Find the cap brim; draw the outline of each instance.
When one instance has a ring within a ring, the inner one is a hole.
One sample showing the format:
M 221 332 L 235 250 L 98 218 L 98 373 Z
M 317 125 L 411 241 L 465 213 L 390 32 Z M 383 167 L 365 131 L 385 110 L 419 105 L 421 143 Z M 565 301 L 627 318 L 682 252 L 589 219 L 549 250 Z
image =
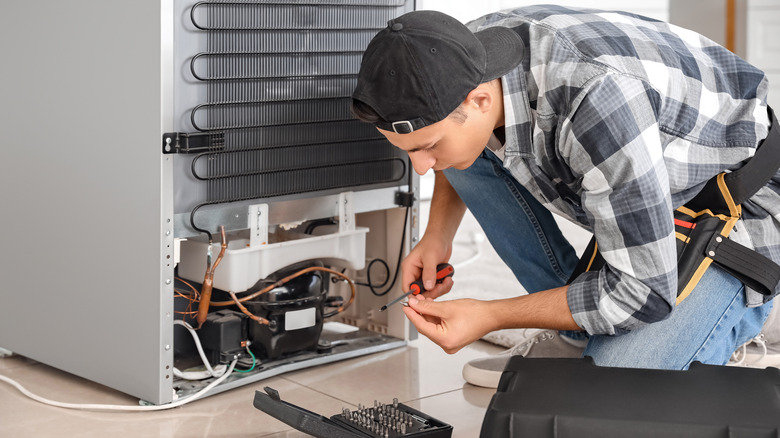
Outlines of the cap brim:
M 483 81 L 486 82 L 500 77 L 506 74 L 515 68 L 521 63 L 524 53 L 524 45 L 522 40 L 518 34 L 510 29 L 496 26 L 485 29 L 474 34 L 484 46 L 486 54 L 486 64 Z

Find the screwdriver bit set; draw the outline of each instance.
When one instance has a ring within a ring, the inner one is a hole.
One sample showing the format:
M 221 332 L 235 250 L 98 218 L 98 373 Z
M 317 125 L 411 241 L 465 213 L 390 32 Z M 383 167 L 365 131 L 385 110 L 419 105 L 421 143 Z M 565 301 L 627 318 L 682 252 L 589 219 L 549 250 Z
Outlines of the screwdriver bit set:
M 283 401 L 276 390 L 266 387 L 265 392 L 257 391 L 255 395 L 254 406 L 293 427 L 316 437 L 327 438 L 399 438 L 415 437 L 436 438 L 450 438 L 452 434 L 452 426 L 442 422 L 393 399 L 392 403 L 384 404 L 375 400 L 373 406 L 364 406 L 359 403 L 356 410 L 343 408 L 341 413 L 327 418 Z
M 347 423 L 365 432 L 368 436 L 382 438 L 411 437 L 448 436 L 450 435 L 429 434 L 426 432 L 434 432 L 442 429 L 442 423 L 404 405 L 399 403 L 397 398 L 394 398 L 392 404 L 384 404 L 375 400 L 372 408 L 359 404 L 356 412 L 344 407 L 341 415 L 331 417 L 334 421 Z

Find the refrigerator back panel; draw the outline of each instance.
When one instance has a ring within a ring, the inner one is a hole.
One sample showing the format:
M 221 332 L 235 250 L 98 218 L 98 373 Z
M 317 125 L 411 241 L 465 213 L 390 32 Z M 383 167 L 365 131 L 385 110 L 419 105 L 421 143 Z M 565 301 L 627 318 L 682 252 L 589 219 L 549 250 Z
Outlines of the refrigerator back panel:
M 307 197 L 321 194 L 406 184 L 406 156 L 390 144 L 371 125 L 360 122 L 351 115 L 349 105 L 363 51 L 371 39 L 389 20 L 414 9 L 414 2 L 402 0 L 328 1 L 225 1 L 197 2 L 176 0 L 177 17 L 175 61 L 175 128 L 177 132 L 202 135 L 207 146 L 197 153 L 177 154 L 175 158 L 175 213 L 186 213 L 201 206 L 275 197 Z

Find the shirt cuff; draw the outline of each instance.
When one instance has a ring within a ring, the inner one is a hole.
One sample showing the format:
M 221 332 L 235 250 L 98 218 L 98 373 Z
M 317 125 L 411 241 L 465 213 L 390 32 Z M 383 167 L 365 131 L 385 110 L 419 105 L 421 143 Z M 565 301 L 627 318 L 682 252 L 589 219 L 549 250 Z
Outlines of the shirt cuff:
M 605 318 L 600 311 L 599 302 L 599 292 L 602 288 L 600 285 L 600 278 L 599 271 L 595 271 L 583 273 L 579 276 L 568 286 L 567 297 L 568 306 L 576 323 L 590 335 L 615 335 L 616 331 L 612 323 Z

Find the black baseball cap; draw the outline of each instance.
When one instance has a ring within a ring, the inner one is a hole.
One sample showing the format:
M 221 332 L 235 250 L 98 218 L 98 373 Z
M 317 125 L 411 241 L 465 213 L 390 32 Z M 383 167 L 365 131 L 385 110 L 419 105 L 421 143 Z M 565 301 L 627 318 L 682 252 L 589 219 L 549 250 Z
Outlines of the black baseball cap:
M 413 11 L 389 21 L 387 26 L 372 39 L 363 55 L 357 85 L 352 98 L 369 106 L 381 117 L 375 124 L 378 128 L 403 134 L 409 133 L 442 120 L 458 107 L 470 92 L 480 84 L 501 77 L 518 66 L 523 56 L 523 44 L 518 34 L 506 27 L 491 27 L 473 34 L 464 24 L 454 18 L 438 11 Z

